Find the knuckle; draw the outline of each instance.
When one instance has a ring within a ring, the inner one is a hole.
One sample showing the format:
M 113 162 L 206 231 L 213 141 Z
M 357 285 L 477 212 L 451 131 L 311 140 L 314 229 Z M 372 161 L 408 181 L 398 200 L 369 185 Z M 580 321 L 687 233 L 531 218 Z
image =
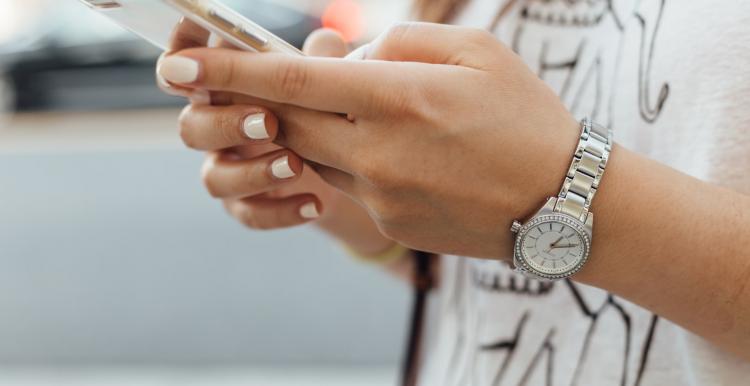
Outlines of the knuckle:
M 284 214 L 282 210 L 276 209 L 278 210 L 274 210 L 269 213 L 269 222 L 270 220 L 269 226 L 270 227 L 266 229 L 275 229 L 282 226 L 286 223 Z
M 220 190 L 219 189 L 214 179 L 210 177 L 210 174 L 209 174 L 203 177 L 203 183 L 206 190 L 211 197 L 216 198 L 221 198 Z
M 381 115 L 380 119 L 394 123 L 402 122 L 404 120 L 419 120 L 425 118 L 432 111 L 430 101 L 434 99 L 422 85 L 417 85 L 416 87 L 404 88 L 405 87 L 376 89 L 367 94 L 368 98 L 367 102 L 371 109 Z
M 196 149 L 195 133 L 194 133 L 192 121 L 193 117 L 192 112 L 192 106 L 187 106 L 180 115 L 178 119 L 179 134 L 182 142 L 189 148 Z
M 255 209 L 250 205 L 245 205 L 239 215 L 239 220 L 246 226 L 253 229 L 260 229 L 261 224 L 259 220 Z
M 262 231 L 270 230 L 274 228 L 270 223 L 271 222 L 266 221 L 263 217 L 257 215 L 252 217 L 253 227 L 253 228 L 257 230 Z
M 276 89 L 278 94 L 276 96 L 279 101 L 292 101 L 299 97 L 302 92 L 306 89 L 309 81 L 309 74 L 307 69 L 300 61 L 294 60 L 286 60 L 279 63 L 275 70 L 274 81 L 277 86 Z
M 221 136 L 222 143 L 228 145 L 241 144 L 242 142 L 238 131 L 240 130 L 241 122 L 240 124 L 236 113 L 227 111 L 223 113 L 218 113 L 214 118 L 214 124 L 217 129 L 217 134 Z
M 239 76 L 238 71 L 238 66 L 233 57 L 230 57 L 218 54 L 217 59 L 218 66 L 217 70 L 207 72 L 215 77 L 215 82 L 218 87 L 222 89 L 229 90 L 233 89 L 233 87 Z
M 179 133 L 181 140 L 185 146 L 191 149 L 197 149 L 197 144 L 194 138 L 194 133 L 189 127 L 185 126 L 180 126 Z
M 409 34 L 413 31 L 415 24 L 408 22 L 396 22 L 389 27 L 384 34 L 383 43 L 387 46 L 396 46 L 408 38 Z
M 465 42 L 471 46 L 478 47 L 485 47 L 488 45 L 494 44 L 496 40 L 495 36 L 490 32 L 486 30 L 477 28 L 467 28 L 465 32 Z
M 220 198 L 220 189 L 214 175 L 213 171 L 213 167 L 214 161 L 208 158 L 205 162 L 201 171 L 201 179 L 203 184 L 210 196 L 216 198 Z
M 260 167 L 254 164 L 243 167 L 242 172 L 243 176 L 244 186 L 254 191 L 263 190 L 263 188 L 271 184 L 272 179 L 268 176 L 268 172 L 264 170 Z
M 273 219 L 277 216 L 276 215 L 275 211 L 265 213 L 252 207 L 253 206 L 248 206 L 245 212 L 244 217 L 244 223 L 249 227 L 253 229 L 261 231 L 272 230 L 277 228 L 277 224 L 278 222 Z

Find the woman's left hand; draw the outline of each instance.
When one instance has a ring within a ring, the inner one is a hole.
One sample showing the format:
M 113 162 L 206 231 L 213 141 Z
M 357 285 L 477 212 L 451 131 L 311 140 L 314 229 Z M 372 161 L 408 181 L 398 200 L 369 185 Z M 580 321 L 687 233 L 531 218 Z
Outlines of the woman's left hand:
M 512 51 L 483 30 L 419 23 L 398 24 L 368 46 L 364 52 L 365 61 L 248 53 L 225 49 L 201 48 L 184 50 L 162 60 L 160 74 L 169 81 L 187 87 L 246 94 L 278 116 L 280 127 L 279 143 L 312 162 L 322 178 L 364 205 L 385 235 L 411 247 L 431 251 L 489 258 L 510 258 L 512 236 L 508 229 L 514 218 L 528 217 L 550 196 L 556 195 L 569 165 L 579 134 L 579 125 L 556 96 Z

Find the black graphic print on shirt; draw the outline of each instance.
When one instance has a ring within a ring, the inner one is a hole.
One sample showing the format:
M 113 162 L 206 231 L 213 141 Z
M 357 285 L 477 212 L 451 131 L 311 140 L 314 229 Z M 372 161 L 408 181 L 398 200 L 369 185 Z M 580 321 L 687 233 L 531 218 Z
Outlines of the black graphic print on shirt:
M 644 121 L 653 122 L 658 118 L 668 98 L 670 89 L 668 84 L 652 85 L 651 67 L 655 45 L 664 11 L 666 0 L 509 0 L 503 4 L 490 26 L 490 30 L 495 30 L 503 17 L 508 15 L 515 6 L 520 13 L 519 22 L 512 38 L 512 47 L 542 79 L 563 77 L 562 85 L 558 91 L 561 98 L 576 116 L 587 116 L 600 123 L 612 126 L 612 110 L 616 88 L 614 83 L 623 55 L 623 38 L 626 33 L 636 33 L 641 40 L 638 54 L 639 110 Z M 618 41 L 597 38 L 601 36 L 618 36 Z

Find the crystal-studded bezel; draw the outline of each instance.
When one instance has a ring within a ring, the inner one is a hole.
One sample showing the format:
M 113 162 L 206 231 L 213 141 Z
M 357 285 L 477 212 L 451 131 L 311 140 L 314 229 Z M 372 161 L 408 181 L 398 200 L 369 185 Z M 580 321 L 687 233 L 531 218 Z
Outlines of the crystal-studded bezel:
M 590 249 L 591 239 L 585 228 L 585 224 L 578 220 L 568 215 L 558 213 L 554 214 L 542 215 L 534 218 L 519 229 L 516 239 L 514 248 L 516 257 L 515 262 L 518 268 L 540 278 L 548 280 L 557 280 L 567 278 L 579 272 L 587 261 Z M 529 231 L 539 225 L 546 223 L 562 223 L 574 229 L 584 241 L 584 246 L 583 257 L 570 269 L 563 272 L 552 274 L 540 271 L 531 267 L 522 251 L 523 242 Z

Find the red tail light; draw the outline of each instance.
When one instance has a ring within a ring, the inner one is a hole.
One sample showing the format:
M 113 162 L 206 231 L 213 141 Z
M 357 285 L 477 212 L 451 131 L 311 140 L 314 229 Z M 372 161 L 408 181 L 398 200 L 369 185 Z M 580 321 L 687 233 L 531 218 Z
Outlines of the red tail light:
M 364 19 L 362 13 L 362 8 L 360 4 L 352 0 L 333 0 L 326 8 L 322 16 L 321 20 L 324 27 L 333 29 L 339 32 L 349 42 L 354 41 L 361 37 L 364 30 Z

